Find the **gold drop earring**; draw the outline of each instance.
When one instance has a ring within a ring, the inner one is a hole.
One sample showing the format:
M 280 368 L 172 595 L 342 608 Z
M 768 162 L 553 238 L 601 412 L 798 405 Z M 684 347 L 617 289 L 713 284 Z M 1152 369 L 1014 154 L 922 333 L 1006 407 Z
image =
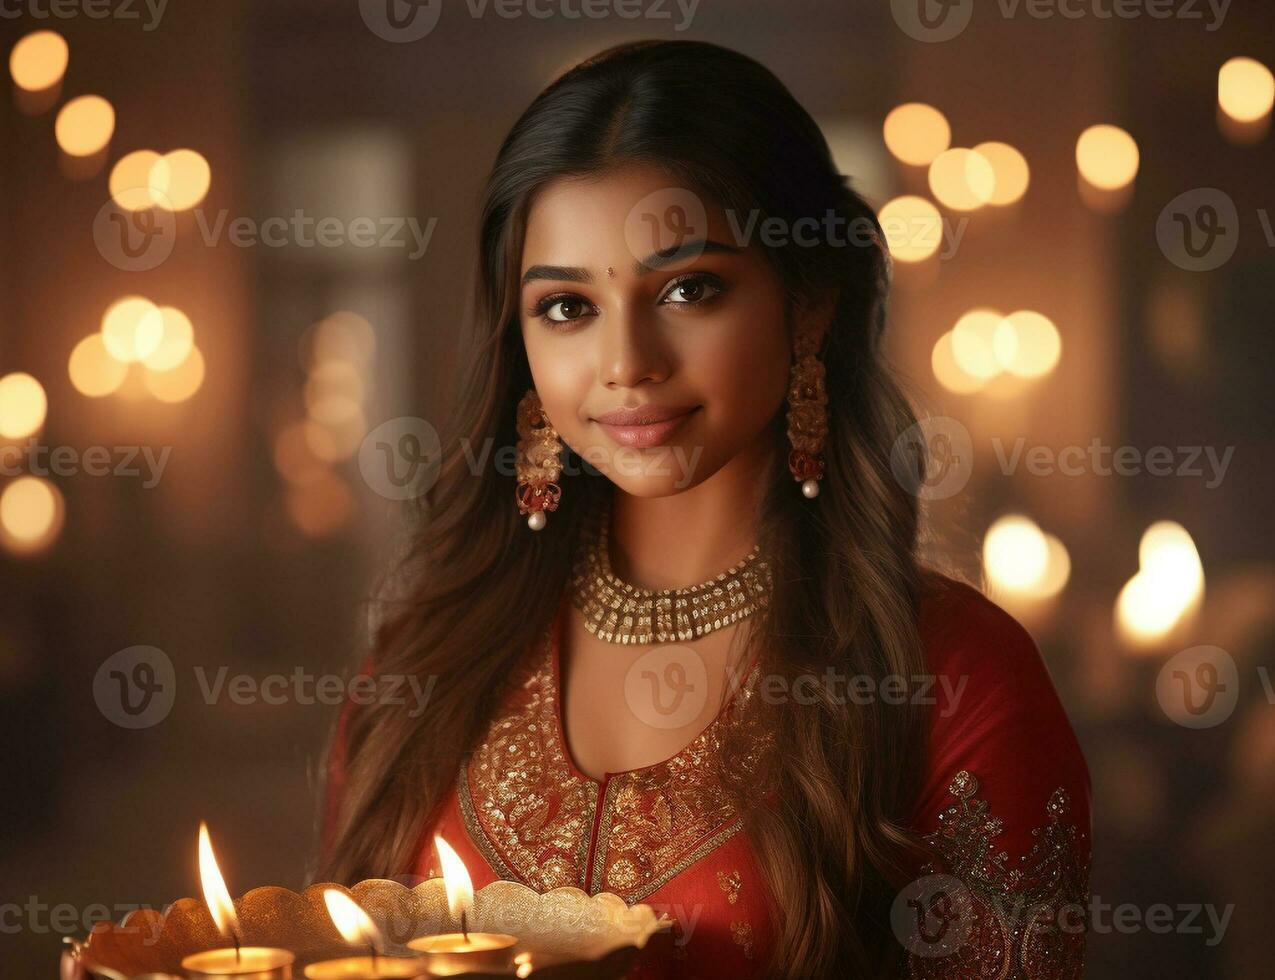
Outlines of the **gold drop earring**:
M 792 446 L 787 463 L 794 479 L 800 482 L 803 495 L 810 500 L 818 496 L 825 467 L 823 452 L 828 431 L 827 396 L 825 386 L 825 366 L 816 355 L 822 339 L 821 331 L 799 331 L 794 344 L 795 361 L 792 368 L 788 398 L 788 437 Z
M 561 488 L 557 483 L 562 471 L 561 452 L 564 446 L 545 414 L 537 392 L 534 387 L 527 390 L 517 406 L 516 425 L 518 435 L 516 465 L 517 488 L 515 492 L 519 513 L 529 515 L 527 525 L 534 531 L 542 530 L 547 524 L 546 513 L 557 509 L 561 496 Z

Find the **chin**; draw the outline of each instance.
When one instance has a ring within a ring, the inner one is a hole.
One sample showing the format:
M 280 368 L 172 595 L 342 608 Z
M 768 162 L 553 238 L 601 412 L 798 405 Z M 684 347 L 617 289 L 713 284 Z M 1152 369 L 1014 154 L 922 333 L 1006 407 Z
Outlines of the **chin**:
M 675 495 L 702 483 L 711 472 L 711 468 L 705 466 L 702 457 L 697 458 L 689 451 L 676 446 L 677 452 L 643 451 L 640 456 L 631 454 L 607 458 L 605 467 L 597 467 L 610 482 L 623 492 L 635 497 L 654 498 Z M 671 450 L 676 447 L 660 447 Z
M 621 479 L 609 478 L 617 489 L 632 497 L 652 499 L 676 495 L 692 488 L 698 481 L 689 481 L 680 476 L 643 478 L 629 477 Z

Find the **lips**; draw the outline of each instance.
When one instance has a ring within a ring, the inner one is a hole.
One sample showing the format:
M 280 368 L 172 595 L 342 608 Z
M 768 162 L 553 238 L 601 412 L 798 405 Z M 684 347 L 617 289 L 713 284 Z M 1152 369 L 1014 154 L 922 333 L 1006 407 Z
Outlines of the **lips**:
M 646 448 L 662 445 L 700 406 L 657 406 L 651 405 L 611 411 L 596 417 L 595 421 L 619 444 L 634 448 Z

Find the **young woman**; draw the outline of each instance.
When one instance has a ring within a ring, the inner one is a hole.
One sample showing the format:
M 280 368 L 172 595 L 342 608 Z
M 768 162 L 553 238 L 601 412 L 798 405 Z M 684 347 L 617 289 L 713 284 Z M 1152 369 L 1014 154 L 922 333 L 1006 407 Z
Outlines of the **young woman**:
M 699 977 L 1080 977 L 1089 869 L 1089 775 L 1034 642 L 1013 619 L 974 590 L 921 567 L 916 556 L 923 459 L 899 452 L 916 420 L 882 358 L 889 260 L 874 212 L 838 172 L 818 127 L 771 72 L 740 54 L 703 42 L 641 42 L 606 50 L 553 82 L 522 115 L 502 145 L 487 185 L 479 244 L 478 359 L 402 578 L 405 587 L 377 629 L 368 672 L 418 676 L 435 684 L 425 713 L 387 704 L 346 707 L 330 753 L 323 878 L 438 874 L 435 832 L 457 848 L 478 887 L 497 878 L 615 893 L 669 913 L 673 940 L 650 951 L 647 974 Z M 501 464 L 500 446 L 517 447 L 515 471 Z

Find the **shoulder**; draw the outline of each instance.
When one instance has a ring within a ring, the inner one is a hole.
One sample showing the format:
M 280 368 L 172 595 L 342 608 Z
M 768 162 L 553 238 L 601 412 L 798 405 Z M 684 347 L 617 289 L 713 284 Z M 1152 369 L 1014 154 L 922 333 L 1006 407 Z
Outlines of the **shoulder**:
M 924 785 L 917 807 L 915 825 L 923 831 L 935 830 L 940 813 L 958 799 L 970 776 L 1005 825 L 1003 844 L 1011 849 L 1031 847 L 1033 829 L 1048 817 L 1051 805 L 1063 801 L 1068 815 L 1088 833 L 1090 781 L 1084 757 L 1042 654 L 1031 634 L 1011 615 L 972 586 L 930 572 L 920 611 L 920 631 L 928 670 L 933 679 Z
M 974 587 L 936 572 L 928 572 L 920 606 L 919 627 L 927 661 L 933 670 L 964 670 L 1030 672 L 1041 658 L 1033 638 L 1015 618 Z

